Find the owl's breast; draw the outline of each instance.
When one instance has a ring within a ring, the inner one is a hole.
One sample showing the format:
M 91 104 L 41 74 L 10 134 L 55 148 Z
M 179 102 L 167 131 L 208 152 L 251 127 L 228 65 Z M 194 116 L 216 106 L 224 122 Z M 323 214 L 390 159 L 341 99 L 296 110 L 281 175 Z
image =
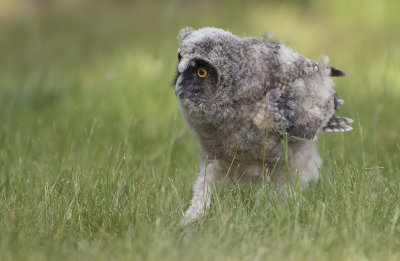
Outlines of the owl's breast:
M 227 161 L 234 159 L 237 161 L 275 161 L 281 157 L 282 153 L 281 148 L 281 144 L 275 133 L 270 132 L 269 127 L 269 123 L 260 112 L 266 109 L 262 106 L 255 106 L 255 103 L 248 102 L 226 103 L 222 104 L 204 105 L 195 104 L 183 101 L 179 101 L 179 106 L 188 124 L 196 135 L 198 139 L 203 154 L 213 158 L 223 159 Z
M 228 131 L 226 130 L 216 129 L 205 131 L 195 131 L 199 139 L 200 146 L 203 153 L 209 157 L 215 158 L 229 162 L 233 160 L 240 162 L 269 161 L 274 162 L 278 160 L 283 156 L 282 147 L 279 138 L 274 134 L 263 131 L 261 131 L 249 122 L 244 122 L 242 125 L 238 124 L 238 128 Z

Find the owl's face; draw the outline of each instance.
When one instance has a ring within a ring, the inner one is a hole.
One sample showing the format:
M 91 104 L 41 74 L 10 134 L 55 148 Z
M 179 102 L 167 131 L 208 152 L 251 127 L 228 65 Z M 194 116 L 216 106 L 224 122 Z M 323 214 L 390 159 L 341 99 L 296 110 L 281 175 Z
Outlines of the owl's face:
M 187 120 L 192 124 L 198 123 L 203 125 L 212 126 L 221 125 L 234 115 L 233 110 L 237 103 L 238 95 L 234 95 L 248 82 L 248 71 L 250 67 L 246 58 L 247 49 L 242 40 L 229 32 L 214 28 L 204 28 L 197 30 L 186 28 L 179 33 L 180 46 L 178 50 L 178 57 L 177 74 L 174 83 L 179 106 Z
M 190 28 L 185 28 L 179 33 L 180 46 L 178 50 L 178 57 L 177 74 L 175 80 L 175 93 L 181 103 L 192 103 L 191 107 L 196 105 L 214 104 L 220 100 L 222 94 L 235 85 L 229 81 L 233 79 L 232 74 L 236 74 L 237 70 L 233 67 L 237 66 L 241 62 L 235 53 L 240 52 L 237 44 L 241 41 L 237 37 L 226 31 L 214 28 L 205 28 L 195 31 Z
M 216 68 L 210 62 L 198 57 L 186 59 L 185 64 L 181 64 L 183 63 L 182 55 L 178 52 L 178 63 L 177 74 L 175 80 L 175 93 L 178 99 L 182 100 L 184 99 L 188 99 L 193 102 L 205 102 L 211 99 L 217 90 L 218 86 L 218 73 Z

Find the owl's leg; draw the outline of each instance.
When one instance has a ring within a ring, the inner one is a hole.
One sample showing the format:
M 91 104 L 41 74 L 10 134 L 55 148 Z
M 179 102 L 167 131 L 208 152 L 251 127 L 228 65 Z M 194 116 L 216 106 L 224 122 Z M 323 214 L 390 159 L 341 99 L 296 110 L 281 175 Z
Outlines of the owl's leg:
M 322 164 L 322 160 L 317 150 L 315 142 L 304 142 L 298 147 L 296 152 L 292 155 L 291 164 L 291 172 L 292 178 L 296 178 L 295 174 L 299 176 L 300 183 L 303 187 L 309 183 L 309 181 L 318 179 L 319 176 L 318 171 Z
M 187 224 L 204 214 L 205 214 L 211 203 L 212 191 L 214 187 L 216 178 L 217 170 L 217 166 L 216 162 L 212 161 L 206 163 L 202 165 L 200 172 L 193 187 L 193 196 L 189 207 L 185 213 L 183 218 L 181 222 L 183 224 Z
M 302 188 L 305 188 L 310 181 L 318 179 L 319 175 L 319 168 L 322 164 L 322 160 L 317 150 L 315 142 L 307 142 L 309 141 L 300 144 L 296 144 L 295 148 L 293 148 L 290 154 L 287 164 L 283 163 L 277 165 L 271 176 L 271 180 L 277 187 L 279 194 L 283 196 L 288 193 L 288 185 L 294 185 L 297 180 L 298 180 Z M 290 183 L 288 183 L 288 177 L 290 177 Z

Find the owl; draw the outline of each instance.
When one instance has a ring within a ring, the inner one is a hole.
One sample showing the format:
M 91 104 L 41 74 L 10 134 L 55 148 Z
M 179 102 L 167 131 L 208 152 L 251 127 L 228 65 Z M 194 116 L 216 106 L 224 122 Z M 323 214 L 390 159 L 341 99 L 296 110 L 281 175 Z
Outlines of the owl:
M 353 122 L 350 118 L 334 116 L 344 101 L 337 96 L 331 76 L 344 76 L 345 72 L 327 65 L 329 58 L 324 55 L 317 63 L 305 57 L 283 43 L 263 38 L 239 37 L 221 29 L 208 27 L 195 30 L 188 27 L 181 30 L 178 37 L 179 42 L 177 72 L 174 84 L 178 105 L 187 123 L 198 139 L 201 152 L 200 171 L 193 187 L 193 195 L 189 207 L 183 217 L 182 223 L 189 223 L 205 213 L 210 206 L 213 189 L 217 182 L 228 184 L 234 182 L 244 182 L 259 183 L 267 178 L 281 191 L 297 180 L 303 185 L 318 177 L 318 170 L 322 163 L 316 147 L 316 140 L 319 132 L 343 132 L 353 129 L 348 124 Z

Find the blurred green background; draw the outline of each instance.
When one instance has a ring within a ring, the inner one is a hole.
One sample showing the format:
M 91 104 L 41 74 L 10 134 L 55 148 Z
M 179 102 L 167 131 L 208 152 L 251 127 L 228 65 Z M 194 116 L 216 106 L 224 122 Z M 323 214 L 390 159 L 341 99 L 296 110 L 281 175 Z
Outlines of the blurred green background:
M 178 226 L 181 213 L 189 203 L 191 186 L 197 170 L 199 158 L 196 141 L 186 126 L 178 110 L 171 82 L 175 73 L 177 42 L 175 37 L 182 27 L 189 26 L 196 28 L 207 26 L 220 27 L 238 35 L 260 37 L 265 33 L 273 32 L 275 37 L 315 61 L 323 53 L 331 58 L 330 64 L 347 72 L 348 76 L 335 80 L 337 93 L 345 100 L 339 115 L 355 119 L 355 129 L 351 134 L 322 134 L 319 144 L 329 182 L 318 186 L 334 184 L 326 195 L 334 201 L 335 190 L 354 183 L 353 178 L 360 174 L 368 179 L 358 187 L 363 192 L 366 184 L 376 184 L 375 193 L 386 193 L 386 186 L 399 184 L 400 132 L 400 89 L 400 2 L 395 0 L 277 1 L 154 1 L 0 0 L 0 259 L 48 259 L 103 258 L 117 257 L 142 259 L 177 258 L 247 259 L 280 258 L 297 259 L 382 257 L 395 260 L 398 256 L 397 190 L 395 186 L 380 216 L 368 215 L 369 219 L 348 221 L 348 229 L 357 229 L 344 236 L 332 231 L 330 242 L 322 240 L 322 245 L 311 243 L 301 248 L 293 247 L 295 236 L 282 237 L 273 252 L 248 249 L 235 248 L 227 221 L 211 221 L 192 234 Z M 343 216 L 335 217 L 339 206 L 331 205 L 331 224 L 340 231 L 344 228 L 336 223 Z M 205 250 L 221 238 L 226 242 L 223 249 L 205 254 Z M 279 223 L 268 232 L 280 236 L 288 225 L 287 221 Z M 189 239 L 198 251 L 191 254 L 181 249 Z M 231 211 L 239 216 L 246 215 L 234 210 L 236 205 L 227 201 L 224 213 Z M 381 205 L 366 205 L 363 213 L 380 210 Z M 321 202 L 310 194 L 308 200 L 319 209 Z M 343 185 L 332 182 L 338 173 L 343 174 Z M 264 242 L 260 233 L 259 246 L 273 245 L 274 240 Z M 350 200 L 355 194 L 352 188 L 343 192 Z M 246 238 L 246 231 L 235 231 L 238 238 Z M 320 213 L 303 210 L 306 216 Z M 310 237 L 320 239 L 320 235 L 314 231 Z M 392 233 L 390 238 L 384 238 L 388 228 Z M 371 225 L 376 218 L 383 222 Z M 157 237 L 165 239 L 152 244 Z M 295 255 L 285 255 L 290 249 Z M 217 230 L 224 225 L 227 230 Z M 349 203 L 349 210 L 356 206 Z
M 274 32 L 276 38 L 295 48 L 300 53 L 315 60 L 323 53 L 331 57 L 331 64 L 348 72 L 348 77 L 337 80 L 337 90 L 347 103 L 341 110 L 355 119 L 358 112 L 362 123 L 366 124 L 366 132 L 371 131 L 369 124 L 373 123 L 386 145 L 399 147 L 397 143 L 390 142 L 398 139 L 396 100 L 400 94 L 400 76 L 399 71 L 400 47 L 399 20 L 397 16 L 398 2 L 393 0 L 381 1 L 228 1 L 66 1 L 21 1 L 1 0 L 0 17 L 0 50 L 1 118 L 4 126 L 16 125 L 13 134 L 35 137 L 23 131 L 32 131 L 23 127 L 28 124 L 42 124 L 34 131 L 42 133 L 56 124 L 67 124 L 90 125 L 93 118 L 104 121 L 104 128 L 121 132 L 132 122 L 139 122 L 140 136 L 152 154 L 159 146 L 160 136 L 176 110 L 175 97 L 170 85 L 175 69 L 177 43 L 176 35 L 181 28 L 188 25 L 197 28 L 205 26 L 221 27 L 239 35 L 260 37 L 263 33 Z M 68 131 L 78 131 L 75 127 Z

